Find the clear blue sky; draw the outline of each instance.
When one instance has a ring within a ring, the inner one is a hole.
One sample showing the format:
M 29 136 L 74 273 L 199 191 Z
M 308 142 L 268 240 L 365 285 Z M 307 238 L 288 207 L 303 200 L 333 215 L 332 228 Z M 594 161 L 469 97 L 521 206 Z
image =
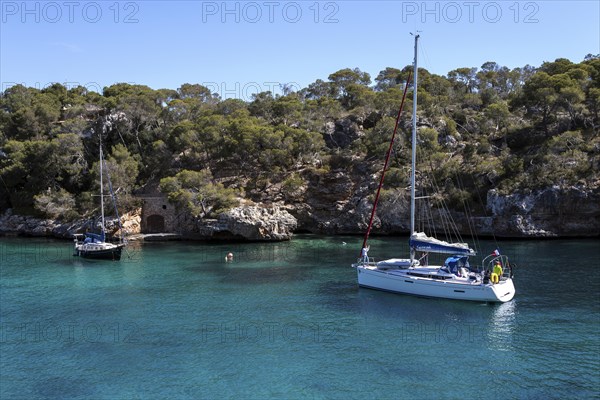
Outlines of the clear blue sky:
M 387 66 L 401 68 L 412 63 L 413 30 L 421 31 L 420 65 L 432 72 L 443 75 L 458 67 L 479 67 L 488 60 L 512 68 L 565 58 L 579 63 L 587 53 L 600 54 L 600 2 L 596 1 L 296 1 L 277 0 L 228 2 L 216 1 L 9 1 L 1 0 L 0 79 L 2 90 L 16 83 L 42 88 L 55 81 L 70 86 L 80 84 L 94 90 L 119 82 L 142 84 L 155 88 L 177 88 L 183 83 L 202 83 L 225 98 L 234 97 L 249 100 L 252 93 L 267 90 L 279 93 L 279 83 L 301 88 L 342 68 L 358 68 L 371 74 L 372 79 Z

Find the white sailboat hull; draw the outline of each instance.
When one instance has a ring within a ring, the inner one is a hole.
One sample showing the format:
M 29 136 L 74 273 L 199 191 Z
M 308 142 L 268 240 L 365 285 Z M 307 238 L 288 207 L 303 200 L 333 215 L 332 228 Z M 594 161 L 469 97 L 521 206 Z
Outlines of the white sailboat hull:
M 497 284 L 465 281 L 461 282 L 454 280 L 441 280 L 424 277 L 409 275 L 409 269 L 384 270 L 368 265 L 356 264 L 359 286 L 384 291 L 427 297 L 484 302 L 507 302 L 513 299 L 515 292 L 515 288 L 511 278 L 505 278 Z
M 380 182 L 372 211 L 359 262 L 353 265 L 357 270 L 359 286 L 385 291 L 426 297 L 483 302 L 507 302 L 513 299 L 516 291 L 512 279 L 512 269 L 506 256 L 501 256 L 498 250 L 482 260 L 481 269 L 471 270 L 467 258 L 477 253 L 465 243 L 441 240 L 416 231 L 415 216 L 417 194 L 416 169 L 417 142 L 418 46 L 419 35 L 415 34 L 415 42 L 413 72 L 414 76 L 412 114 L 410 204 L 410 259 L 393 258 L 375 263 L 367 254 L 370 248 L 367 243 L 381 188 L 392 149 L 399 119 L 397 119 L 382 173 Z M 449 255 L 443 266 L 430 266 L 429 261 L 429 253 Z M 447 232 L 458 232 L 457 227 L 443 230 Z M 422 257 L 416 257 L 416 252 L 422 252 Z M 402 105 L 406 95 L 405 89 Z M 420 260 L 424 261 L 423 267 Z

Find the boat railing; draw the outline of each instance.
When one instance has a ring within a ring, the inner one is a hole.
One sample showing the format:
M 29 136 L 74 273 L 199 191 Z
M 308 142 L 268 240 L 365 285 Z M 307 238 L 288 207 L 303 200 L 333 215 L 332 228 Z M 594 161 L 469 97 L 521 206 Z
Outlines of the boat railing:
M 367 257 L 365 261 L 365 257 L 359 257 L 356 262 L 356 264 L 363 264 L 370 265 L 374 265 L 376 264 L 375 259 L 374 257 Z
M 500 281 L 505 280 L 513 277 L 512 267 L 509 261 L 508 256 L 502 255 L 491 254 L 482 260 L 482 270 L 491 273 L 497 260 L 499 261 L 502 269 L 502 273 L 500 277 L 499 276 Z

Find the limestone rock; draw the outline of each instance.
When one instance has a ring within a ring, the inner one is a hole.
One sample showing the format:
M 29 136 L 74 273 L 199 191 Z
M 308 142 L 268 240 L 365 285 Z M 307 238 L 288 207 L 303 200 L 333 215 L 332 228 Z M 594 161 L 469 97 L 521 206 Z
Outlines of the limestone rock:
M 201 237 L 212 239 L 235 239 L 253 241 L 276 241 L 289 240 L 297 226 L 297 219 L 286 210 L 276 205 L 271 206 L 263 205 L 246 205 L 238 207 L 232 209 L 219 215 L 218 219 L 200 221 L 199 226 L 199 233 Z
M 62 239 L 72 239 L 74 234 L 84 232 L 90 228 L 90 220 L 82 220 L 67 222 L 57 220 L 45 219 L 29 216 L 14 215 L 9 208 L 0 218 L 0 234 L 12 234 L 24 236 L 43 237 L 52 237 Z M 127 217 L 124 228 L 129 228 L 128 233 L 139 233 L 139 215 L 136 217 L 135 213 Z M 116 219 L 108 219 L 106 222 L 106 229 L 110 235 L 119 235 L 118 228 L 118 223 Z M 136 232 L 136 220 L 137 222 L 138 232 Z M 98 225 L 95 229 L 101 229 Z
M 554 185 L 553 187 L 526 193 L 518 192 L 507 195 L 500 195 L 496 190 L 492 190 L 488 193 L 487 200 L 488 208 L 492 212 L 495 224 L 495 230 L 503 236 L 520 237 L 556 237 L 579 236 L 598 236 L 600 232 L 600 189 L 597 188 L 593 190 L 582 187 L 570 187 L 562 188 Z

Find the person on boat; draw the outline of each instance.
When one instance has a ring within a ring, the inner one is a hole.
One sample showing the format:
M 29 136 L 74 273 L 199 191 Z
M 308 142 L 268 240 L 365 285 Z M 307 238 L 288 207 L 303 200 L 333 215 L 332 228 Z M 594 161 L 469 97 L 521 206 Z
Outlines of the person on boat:
M 500 261 L 496 259 L 492 274 L 491 275 L 491 279 L 493 283 L 498 283 L 503 273 Z
M 370 248 L 370 246 L 368 245 L 362 249 L 361 256 L 362 258 L 364 263 L 368 263 L 369 261 L 368 256 L 368 252 Z

